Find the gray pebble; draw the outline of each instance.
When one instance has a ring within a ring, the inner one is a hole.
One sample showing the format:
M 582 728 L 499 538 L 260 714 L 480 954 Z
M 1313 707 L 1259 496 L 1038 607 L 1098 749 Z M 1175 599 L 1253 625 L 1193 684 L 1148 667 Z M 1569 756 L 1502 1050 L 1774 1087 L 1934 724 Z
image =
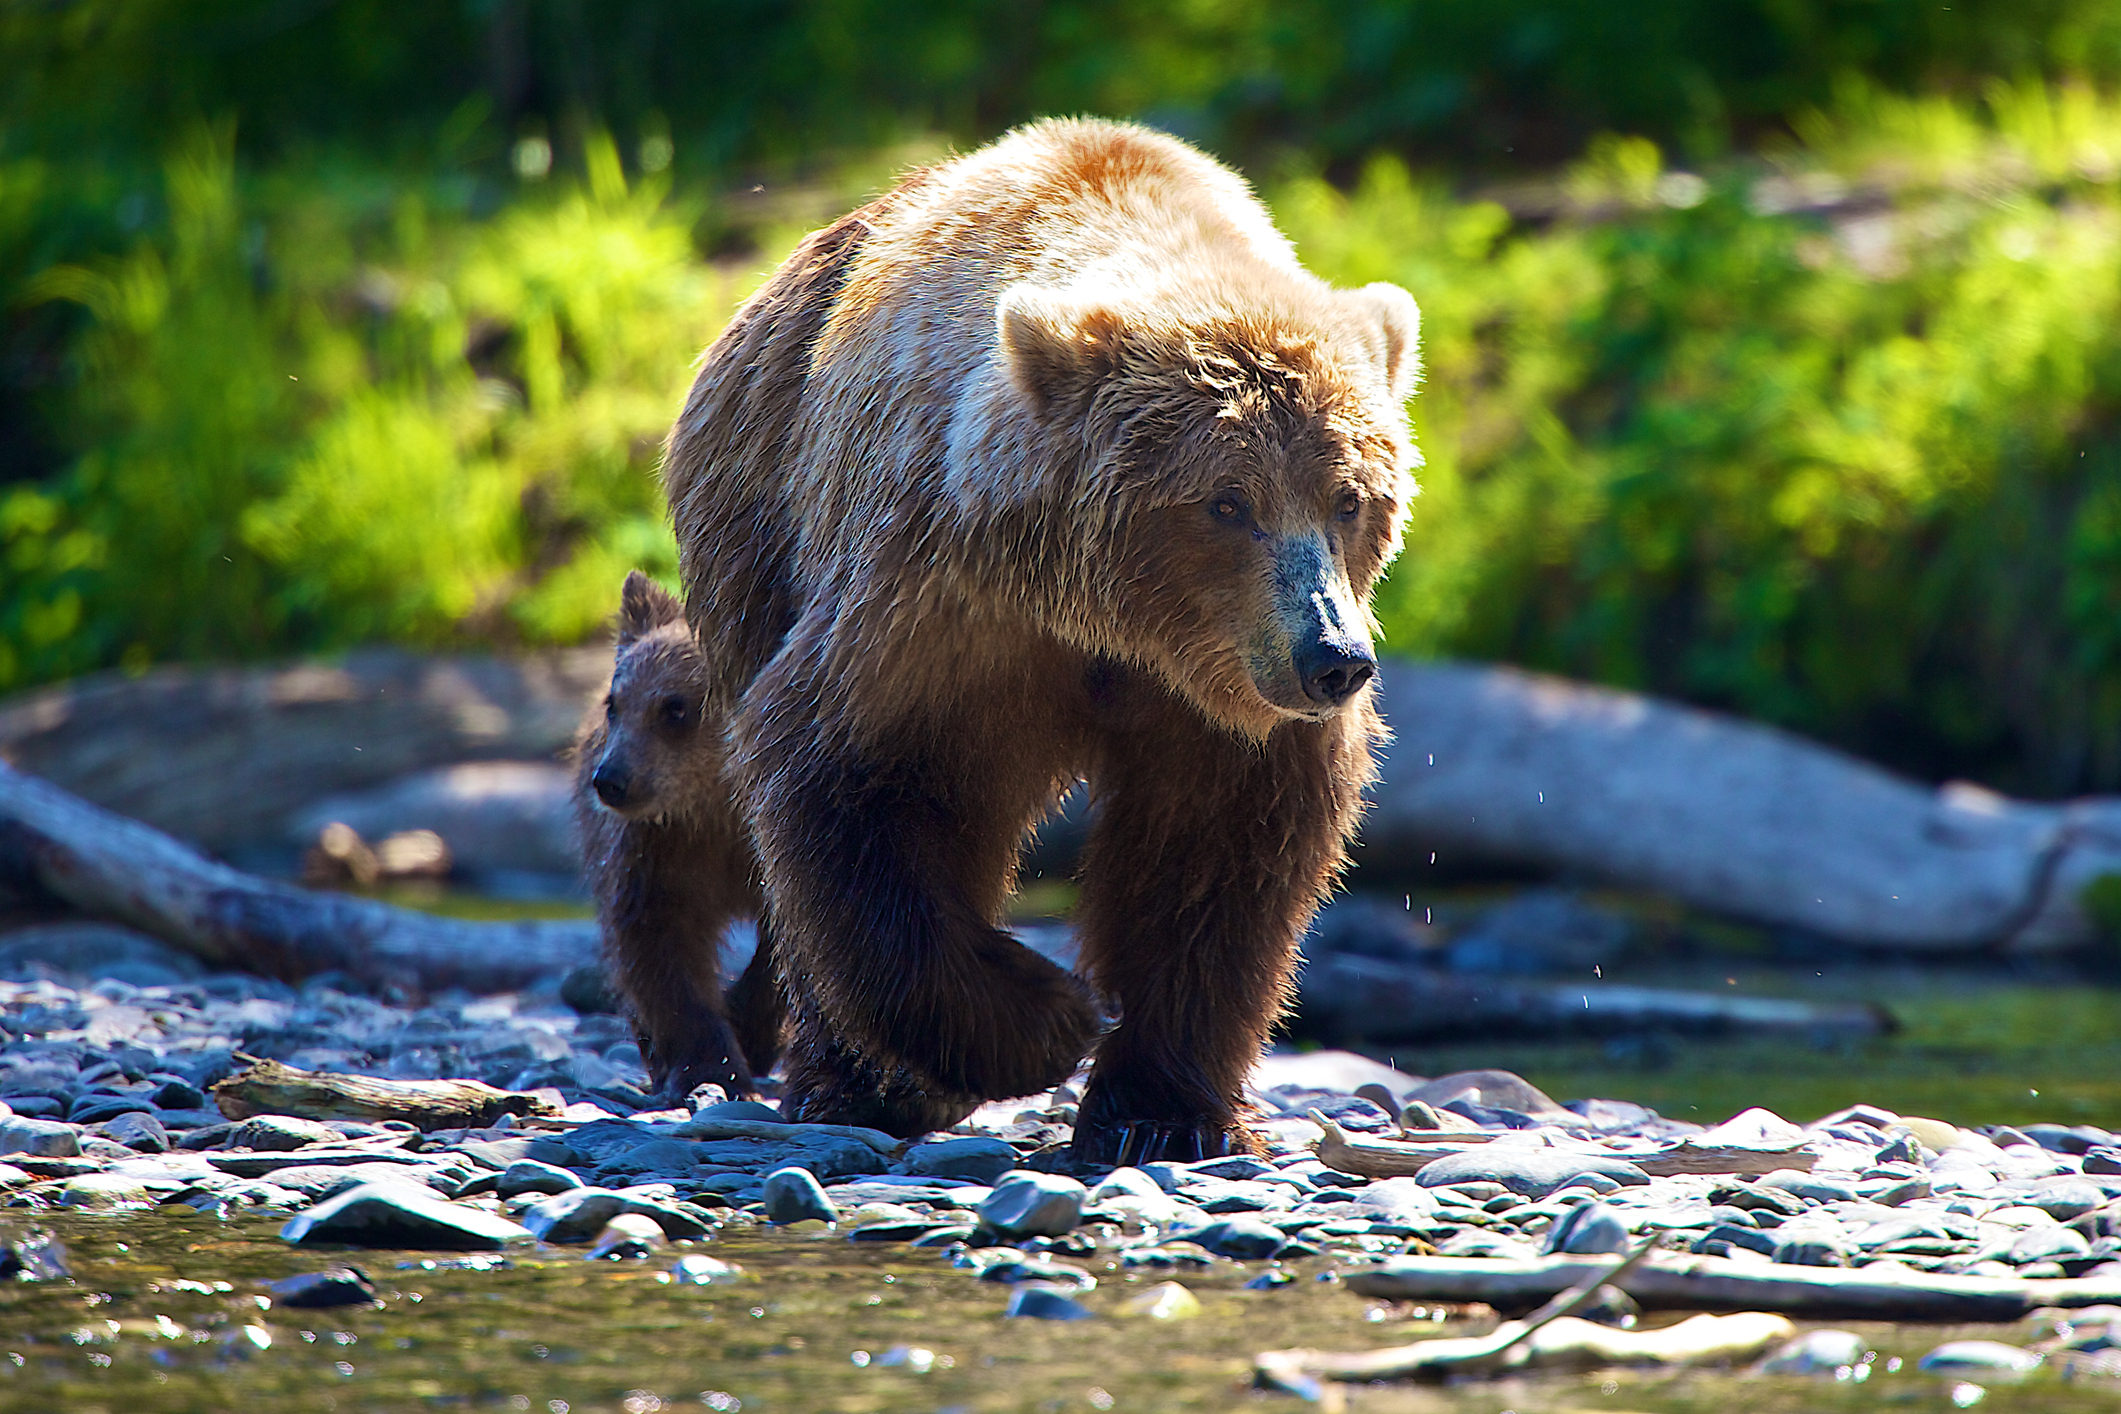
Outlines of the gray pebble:
M 139 1112 L 126 1112 L 100 1125 L 103 1136 L 134 1150 L 147 1153 L 163 1153 L 170 1148 L 169 1135 L 159 1119 L 151 1113 Z
M 1541 1198 L 1568 1186 L 1584 1175 L 1601 1176 L 1623 1186 L 1648 1185 L 1650 1177 L 1632 1163 L 1557 1149 L 1541 1148 L 1501 1148 L 1488 1144 L 1432 1161 L 1417 1174 L 1417 1181 L 1425 1187 L 1445 1187 L 1477 1181 L 1494 1182 L 1523 1197 Z
M 805 1168 L 787 1167 L 776 1170 L 766 1178 L 763 1188 L 765 1215 L 770 1222 L 782 1224 L 811 1219 L 833 1222 L 838 1220 L 838 1210 L 825 1193 L 816 1176 Z
M 1217 1255 L 1238 1260 L 1258 1260 L 1273 1256 L 1288 1239 L 1279 1229 L 1252 1217 L 1235 1217 L 1182 1234 L 1182 1240 L 1193 1242 Z
M 1555 1222 L 1546 1235 L 1541 1251 L 1551 1254 L 1584 1255 L 1616 1254 L 1628 1251 L 1632 1245 L 1626 1222 L 1610 1207 L 1596 1201 L 1576 1206 Z
M 1080 1223 L 1088 1192 L 1081 1183 L 1062 1175 L 1019 1171 L 1001 1178 L 976 1211 L 983 1226 L 1006 1237 L 1059 1236 L 1071 1231 Z
M 712 1228 L 712 1217 L 703 1209 L 649 1195 L 669 1189 L 651 1189 L 646 1193 L 584 1187 L 554 1195 L 524 1210 L 520 1216 L 523 1227 L 541 1240 L 556 1243 L 592 1242 L 612 1219 L 624 1213 L 653 1219 L 669 1239 L 696 1238 L 706 1235 Z
M 495 1184 L 495 1192 L 504 1199 L 527 1193 L 558 1194 L 586 1186 L 579 1177 L 567 1169 L 526 1157 L 512 1164 L 500 1174 Z
M 81 1154 L 79 1129 L 62 1121 L 15 1116 L 0 1121 L 0 1154 L 20 1153 L 36 1157 L 72 1157 Z
M 982 1137 L 964 1137 L 915 1145 L 907 1151 L 901 1165 L 907 1175 L 956 1179 L 990 1185 L 1018 1165 L 1018 1156 L 1013 1146 L 1001 1140 Z

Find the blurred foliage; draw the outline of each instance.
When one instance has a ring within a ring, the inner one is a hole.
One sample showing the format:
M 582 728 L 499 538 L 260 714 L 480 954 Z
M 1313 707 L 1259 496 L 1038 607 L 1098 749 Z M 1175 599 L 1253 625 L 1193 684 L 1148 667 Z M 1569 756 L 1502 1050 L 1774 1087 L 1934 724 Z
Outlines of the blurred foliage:
M 1644 140 L 1603 142 L 1561 185 L 1582 218 L 1528 228 L 1496 204 L 1456 201 L 1383 158 L 1347 193 L 1313 178 L 1282 190 L 1277 208 L 1312 266 L 1337 280 L 1397 279 L 1422 299 L 1429 382 L 1413 406 L 1429 461 L 1408 551 L 1385 591 L 1382 617 L 1396 648 L 1497 658 L 1724 706 L 1816 735 L 1923 774 L 1969 773 L 2014 789 L 2045 793 L 2121 786 L 2121 456 L 2111 415 L 2120 394 L 2121 108 L 2078 88 L 1999 86 L 1982 108 L 1852 91 L 1773 167 L 1735 168 L 1712 181 L 1664 171 Z
M 675 574 L 651 472 L 693 356 L 796 233 L 886 182 L 899 162 L 1048 110 L 1139 114 L 1246 164 L 1313 266 L 1336 281 L 1399 280 L 1423 303 L 1429 378 L 1414 406 L 1429 464 L 1408 550 L 1383 593 L 1392 648 L 1505 659 L 1741 710 L 1929 776 L 1961 774 L 2035 794 L 2121 788 L 2121 441 L 2114 432 L 2121 217 L 2121 11 L 2082 0 L 1655 0 L 1623 9 L 1582 0 L 1283 0 L 690 2 L 675 0 L 59 0 L 0 8 L 0 689 L 171 657 L 254 658 L 387 639 L 430 645 L 575 642 L 602 623 L 626 567 Z

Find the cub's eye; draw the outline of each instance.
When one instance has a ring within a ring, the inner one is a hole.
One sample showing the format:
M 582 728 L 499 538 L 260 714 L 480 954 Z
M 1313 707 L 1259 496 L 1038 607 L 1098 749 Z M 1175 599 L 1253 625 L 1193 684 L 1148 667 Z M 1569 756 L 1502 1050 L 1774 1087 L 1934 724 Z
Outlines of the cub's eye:
M 660 714 L 664 724 L 672 726 L 683 726 L 689 718 L 690 710 L 687 701 L 682 697 L 673 695 L 665 698 L 660 705 Z
M 1360 497 L 1355 492 L 1345 492 L 1340 497 L 1336 507 L 1338 516 L 1342 520 L 1347 521 L 1355 519 L 1360 513 L 1362 505 Z
M 1215 496 L 1210 505 L 1211 512 L 1218 521 L 1233 525 L 1243 524 L 1249 518 L 1249 506 L 1241 495 L 1233 491 L 1226 491 Z

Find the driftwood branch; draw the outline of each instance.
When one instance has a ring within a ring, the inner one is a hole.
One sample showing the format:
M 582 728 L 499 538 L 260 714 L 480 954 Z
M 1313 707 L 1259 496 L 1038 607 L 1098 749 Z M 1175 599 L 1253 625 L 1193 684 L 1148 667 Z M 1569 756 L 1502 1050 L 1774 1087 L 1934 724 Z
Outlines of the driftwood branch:
M 212 861 L 150 826 L 112 814 L 33 777 L 0 764 L 0 871 L 26 879 L 84 914 L 131 925 L 218 966 L 235 966 L 291 979 L 335 969 L 368 983 L 455 986 L 486 992 L 514 989 L 596 956 L 595 926 L 579 921 L 471 922 L 429 915 L 357 897 L 311 891 L 255 877 Z
M 2121 1302 L 2121 1281 L 2110 1279 L 2007 1279 L 1931 1274 L 1742 1263 L 1723 1258 L 1661 1254 L 1615 1283 L 1645 1308 L 1720 1312 L 1770 1310 L 1801 1319 L 1909 1320 L 1968 1324 L 2014 1321 L 2043 1306 L 2072 1308 Z M 1532 1260 L 1401 1257 L 1345 1277 L 1349 1289 L 1361 1295 L 1394 1300 L 1483 1301 L 1505 1309 L 1531 1307 L 1602 1268 L 1604 1259 L 1551 1256 Z
M 1472 1149 L 1498 1137 L 1490 1133 L 1404 1133 L 1396 1139 L 1349 1133 L 1325 1114 L 1313 1109 L 1309 1116 L 1326 1131 L 1316 1146 L 1320 1159 L 1336 1171 L 1376 1178 L 1413 1176 L 1438 1159 Z M 1584 1159 L 1623 1159 L 1653 1177 L 1693 1174 L 1762 1175 L 1782 1170 L 1811 1171 L 1817 1155 L 1802 1145 L 1771 1149 L 1698 1144 L 1689 1137 L 1659 1150 L 1638 1152 L 1604 1149 L 1582 1151 Z
M 261 1114 L 288 1115 L 320 1120 L 406 1121 L 423 1130 L 491 1125 L 504 1114 L 527 1116 L 559 1114 L 559 1108 L 547 1095 L 501 1090 L 473 1080 L 394 1081 L 356 1075 L 308 1071 L 264 1059 L 212 1086 L 213 1098 L 221 1113 L 233 1120 Z

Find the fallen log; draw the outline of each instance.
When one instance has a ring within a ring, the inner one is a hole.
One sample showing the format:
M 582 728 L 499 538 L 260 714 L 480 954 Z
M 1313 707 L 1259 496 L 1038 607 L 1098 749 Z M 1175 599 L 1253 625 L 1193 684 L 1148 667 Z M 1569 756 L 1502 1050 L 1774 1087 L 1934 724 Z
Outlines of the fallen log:
M 430 915 L 348 895 L 311 891 L 246 874 L 212 861 L 148 825 L 113 814 L 25 773 L 0 764 L 0 874 L 14 874 L 88 916 L 124 923 L 185 950 L 214 966 L 238 967 L 290 979 L 337 969 L 369 985 L 402 985 L 424 990 L 454 985 L 483 993 L 518 988 L 596 957 L 596 929 L 589 921 L 473 922 Z
M 455 1079 L 397 1081 L 349 1074 L 308 1071 L 271 1060 L 255 1060 L 248 1068 L 213 1085 L 212 1097 L 223 1115 L 234 1121 L 262 1114 L 285 1115 L 318 1120 L 405 1121 L 422 1130 L 487 1126 L 505 1114 L 523 1117 L 560 1114 L 562 1108 L 547 1095 L 501 1090 L 478 1081 Z
M 1897 1025 L 1889 1013 L 1872 1003 L 1818 1003 L 1622 985 L 1591 979 L 1562 984 L 1461 974 L 1397 960 L 1331 951 L 1306 961 L 1298 980 L 1301 1031 L 1340 1038 L 1359 1037 L 1375 1044 L 1414 1044 L 1466 1039 L 1605 1037 L 1653 1032 L 1702 1037 L 1781 1035 L 1816 1041 L 1891 1033 Z
M 1500 668 L 1400 661 L 1383 668 L 1385 714 L 1395 733 L 1357 850 L 1360 865 L 1419 877 L 1433 851 L 1445 864 L 1486 862 L 1559 871 L 1671 894 L 1701 908 L 1859 943 L 1919 949 L 2051 949 L 2090 941 L 2096 934 L 2079 895 L 2098 876 L 2121 873 L 2121 801 L 2105 798 L 2053 805 L 2013 801 L 1973 786 L 1928 787 L 1776 729 L 1641 696 Z
M 2041 1307 L 2075 1308 L 2121 1302 L 2121 1280 L 2092 1278 L 2014 1279 L 1926 1274 L 1903 1268 L 1889 1275 L 1867 1269 L 1814 1268 L 1662 1253 L 1614 1283 L 1645 1308 L 1722 1312 L 1767 1310 L 1802 1319 L 1902 1320 L 1970 1324 L 2014 1321 Z M 1550 1256 L 1532 1260 L 1403 1257 L 1345 1276 L 1347 1288 L 1361 1295 L 1392 1300 L 1483 1301 L 1502 1309 L 1531 1307 L 1604 1267 L 1605 1258 Z

